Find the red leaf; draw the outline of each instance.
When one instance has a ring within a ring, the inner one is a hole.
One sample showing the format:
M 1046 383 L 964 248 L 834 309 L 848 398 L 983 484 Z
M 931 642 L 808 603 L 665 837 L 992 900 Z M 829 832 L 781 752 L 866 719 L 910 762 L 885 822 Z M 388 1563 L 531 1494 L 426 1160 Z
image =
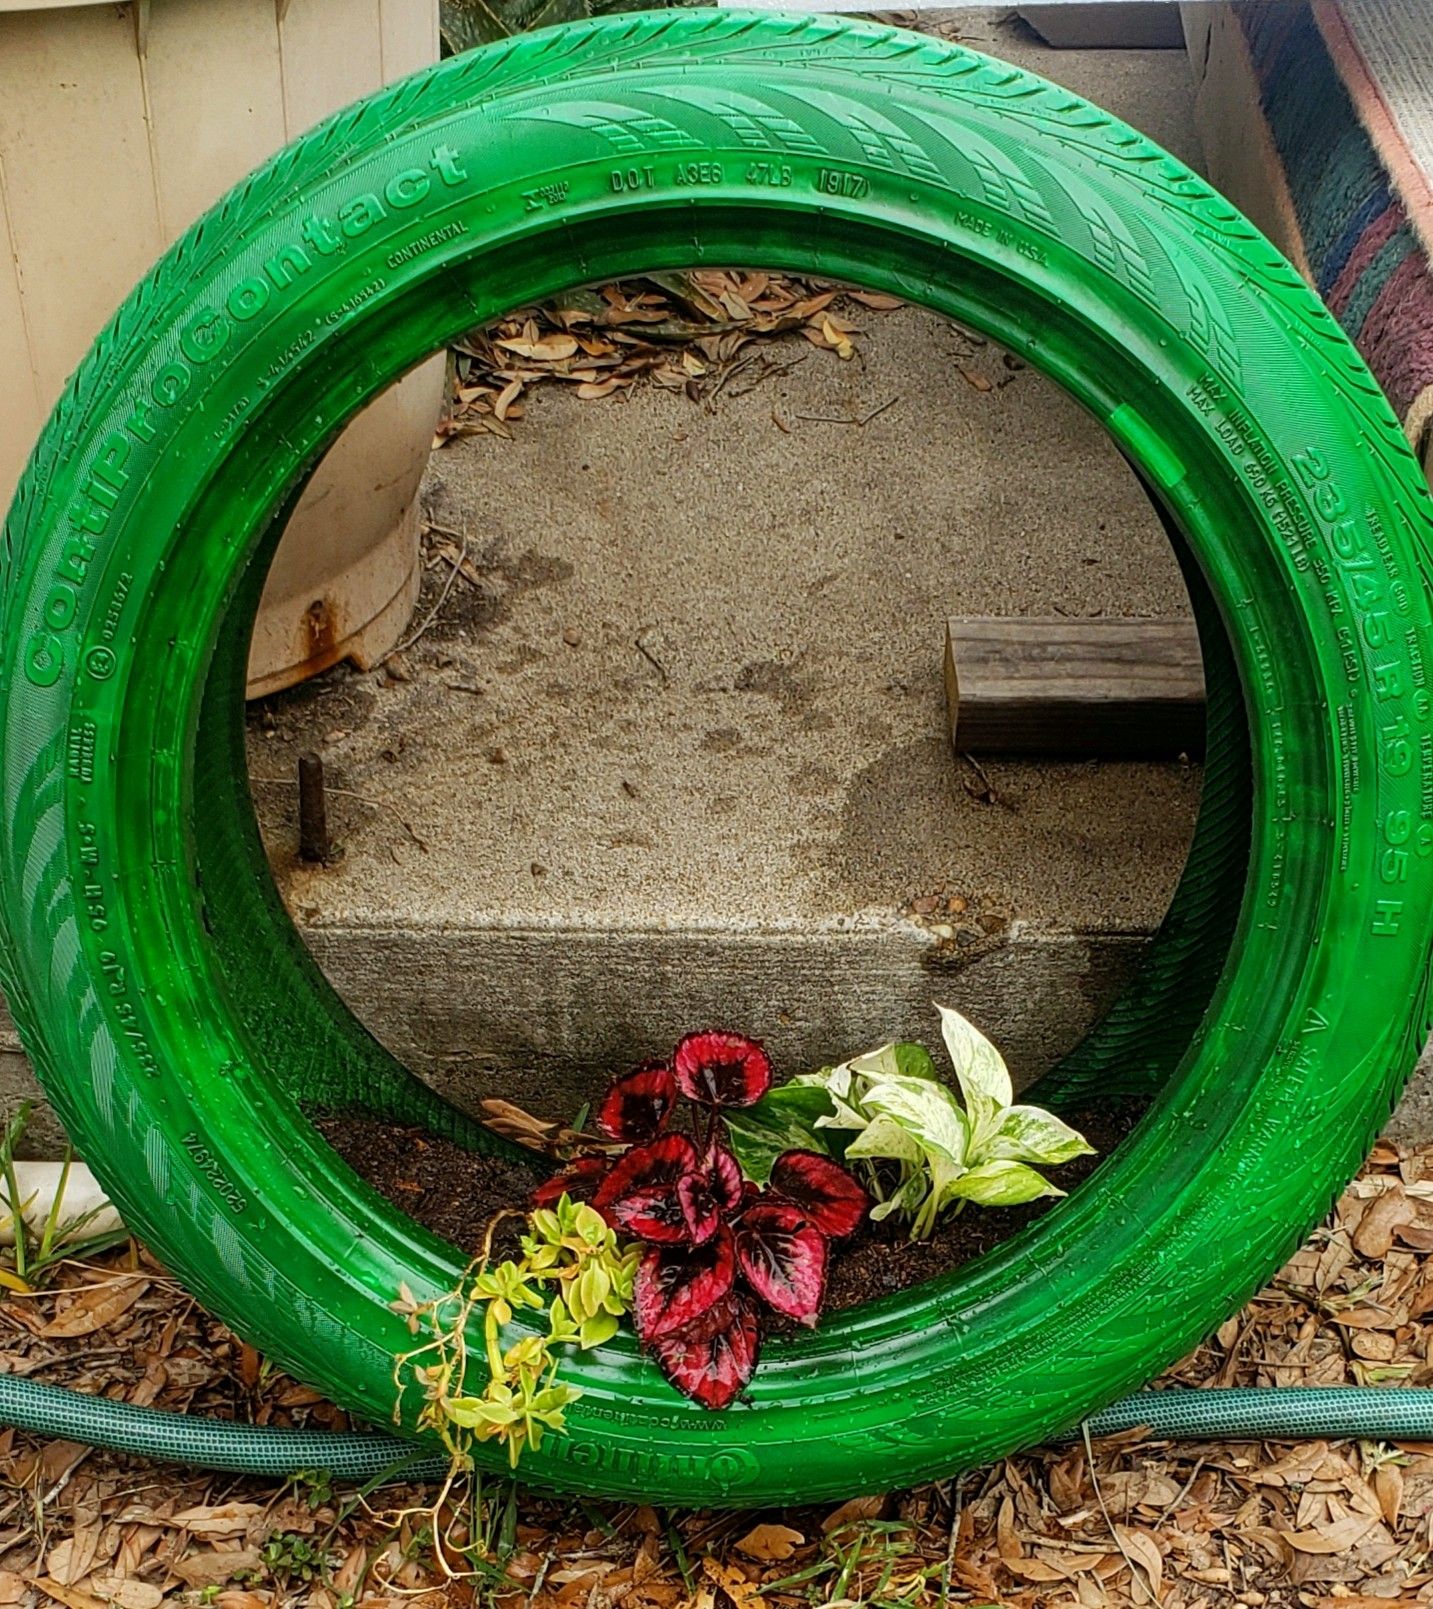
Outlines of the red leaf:
M 646 1344 L 676 1333 L 700 1318 L 732 1291 L 736 1272 L 733 1231 L 722 1225 L 706 1246 L 696 1250 L 669 1250 L 653 1246 L 644 1256 L 634 1283 L 634 1315 L 639 1335 Z
M 643 1241 L 666 1246 L 685 1246 L 693 1244 L 694 1239 L 677 1189 L 673 1187 L 635 1192 L 600 1209 L 612 1225 Z
M 687 1097 L 703 1105 L 722 1107 L 743 1107 L 752 1105 L 766 1093 L 771 1084 L 771 1063 L 759 1042 L 732 1033 L 710 1030 L 686 1036 L 677 1047 L 673 1060 L 677 1082 Z
M 664 1375 L 677 1389 L 709 1410 L 726 1408 L 750 1380 L 755 1369 L 761 1342 L 760 1324 L 754 1304 L 742 1292 L 736 1290 L 679 1334 L 661 1337 L 652 1343 L 652 1352 Z
M 743 1181 L 739 1165 L 731 1152 L 713 1141 L 701 1158 L 697 1170 L 678 1181 L 677 1192 L 691 1245 L 702 1245 L 713 1235 L 722 1219 L 733 1217 L 743 1201 Z
M 608 1170 L 608 1163 L 602 1156 L 579 1157 L 565 1169 L 542 1182 L 532 1193 L 531 1202 L 535 1208 L 549 1208 L 555 1206 L 564 1193 L 574 1202 L 590 1201 Z
M 841 1238 L 854 1232 L 860 1225 L 869 1206 L 868 1194 L 847 1171 L 833 1160 L 812 1151 L 794 1149 L 782 1153 L 773 1164 L 769 1180 L 769 1191 L 799 1208 L 809 1225 L 831 1238 Z
M 724 1217 L 732 1217 L 740 1207 L 744 1198 L 744 1182 L 739 1163 L 731 1151 L 725 1147 L 713 1142 L 702 1156 L 699 1166 L 708 1179 L 719 1210 Z
M 801 1210 L 789 1204 L 762 1201 L 746 1210 L 738 1230 L 737 1254 L 743 1274 L 755 1292 L 776 1311 L 809 1326 L 814 1326 L 824 1293 L 828 1248 L 825 1237 L 806 1222 Z
M 667 1134 L 648 1144 L 635 1147 L 618 1159 L 593 1196 L 593 1204 L 609 1219 L 640 1238 L 663 1244 L 678 1244 L 690 1239 L 677 1191 L 677 1182 L 696 1168 L 697 1155 L 693 1143 L 683 1134 Z
M 676 1080 L 670 1069 L 661 1062 L 649 1062 L 612 1082 L 596 1116 L 596 1125 L 605 1134 L 616 1141 L 637 1142 L 651 1140 L 665 1128 L 677 1098 Z
M 691 1244 L 699 1246 L 708 1241 L 717 1230 L 721 1222 L 721 1212 L 709 1178 L 696 1172 L 683 1176 L 676 1188 L 681 1211 Z
M 697 1162 L 696 1148 L 686 1135 L 667 1134 L 645 1145 L 635 1146 L 616 1160 L 596 1193 L 594 1203 L 604 1207 L 634 1192 L 666 1187 L 674 1189 L 678 1179 L 695 1169 Z

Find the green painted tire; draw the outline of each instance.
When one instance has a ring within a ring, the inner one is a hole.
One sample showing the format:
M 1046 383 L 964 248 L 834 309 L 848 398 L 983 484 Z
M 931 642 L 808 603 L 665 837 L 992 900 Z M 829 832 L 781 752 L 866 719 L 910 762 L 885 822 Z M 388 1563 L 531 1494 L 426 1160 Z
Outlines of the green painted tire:
M 961 1273 L 770 1346 L 747 1400 L 718 1416 L 689 1406 L 624 1339 L 564 1367 L 586 1393 L 526 1471 L 552 1487 L 697 1504 L 821 1499 L 943 1476 L 1068 1426 L 1185 1352 L 1279 1264 L 1359 1162 L 1398 1093 L 1425 1029 L 1433 882 L 1433 721 L 1428 700 L 1430 500 L 1393 415 L 1336 324 L 1272 248 L 1204 183 L 1128 128 L 1062 90 L 963 49 L 864 24 L 682 11 L 564 27 L 450 61 L 342 113 L 276 157 L 196 225 L 118 311 L 57 407 L 18 492 L 0 555 L 0 884 L 5 990 L 54 1104 L 129 1220 L 208 1305 L 283 1364 L 375 1422 L 390 1416 L 392 1358 L 408 1337 L 388 1305 L 401 1279 L 428 1294 L 456 1277 L 455 1255 L 377 1199 L 306 1125 L 298 1102 L 363 1103 L 482 1137 L 418 1087 L 354 1023 L 305 957 L 268 881 L 243 780 L 238 686 L 258 582 L 285 500 L 347 417 L 427 351 L 517 303 L 622 273 L 710 262 L 808 270 L 895 292 L 975 325 L 1056 379 L 1104 423 L 1170 511 L 1212 595 L 1238 670 L 1213 688 L 1211 781 L 1181 894 L 1132 994 L 1063 1070 L 1067 1083 L 1159 1086 L 1149 1117 L 1060 1210 Z M 1253 822 L 1241 804 L 1239 688 L 1252 734 Z

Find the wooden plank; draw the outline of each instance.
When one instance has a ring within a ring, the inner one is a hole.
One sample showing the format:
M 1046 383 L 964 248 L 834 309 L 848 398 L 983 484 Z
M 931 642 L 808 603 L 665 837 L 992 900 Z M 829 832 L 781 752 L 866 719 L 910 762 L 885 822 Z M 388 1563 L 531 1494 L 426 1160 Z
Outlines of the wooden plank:
M 433 0 L 380 0 L 380 18 L 382 49 L 382 73 L 384 82 L 392 82 L 439 60 L 438 18 L 440 10 Z
M 50 399 L 40 395 L 28 334 L 6 192 L 4 165 L 0 158 L 0 302 L 0 372 L 6 379 L 0 390 L 0 510 L 7 508 Z M 0 31 L 5 25 L 0 17 Z
M 383 80 L 383 40 L 380 28 L 380 0 L 292 0 L 282 19 L 280 34 L 285 66 L 283 76 L 284 100 L 289 138 L 295 138 L 336 109 L 382 86 Z
M 947 622 L 945 673 L 949 731 L 958 752 L 1149 758 L 1203 752 L 1204 686 L 1197 632 L 1191 619 L 1069 618 L 953 618 Z

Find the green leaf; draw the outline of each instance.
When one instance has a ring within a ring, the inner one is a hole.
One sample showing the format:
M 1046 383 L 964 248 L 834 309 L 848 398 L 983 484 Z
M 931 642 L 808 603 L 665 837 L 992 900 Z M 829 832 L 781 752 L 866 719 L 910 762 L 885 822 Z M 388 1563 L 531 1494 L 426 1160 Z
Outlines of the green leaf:
M 1001 1115 L 1013 1102 L 1013 1086 L 1006 1064 L 993 1044 L 961 1015 L 950 1008 L 936 1004 L 942 1023 L 943 1037 L 955 1070 L 971 1125 L 971 1151 L 977 1155 L 983 1154 L 985 1145 L 999 1129 Z
M 575 1289 L 569 1292 L 569 1301 L 574 1317 L 580 1322 L 585 1322 L 602 1310 L 605 1299 L 611 1289 L 611 1280 L 605 1269 L 596 1262 L 591 1262 L 577 1278 Z
M 554 1298 L 549 1313 L 549 1340 L 555 1344 L 567 1344 L 578 1340 L 579 1335 L 578 1326 L 574 1324 L 562 1297 L 559 1295 Z
M 892 1216 L 915 1217 L 926 1197 L 929 1187 L 929 1181 L 925 1173 L 914 1173 L 887 1200 L 872 1208 L 870 1215 L 873 1220 L 880 1221 Z
M 926 1161 L 926 1152 L 911 1131 L 892 1116 L 878 1116 L 847 1146 L 846 1159 L 889 1159 L 921 1165 Z
M 617 1333 L 619 1322 L 617 1317 L 608 1312 L 604 1311 L 594 1315 L 583 1323 L 580 1332 L 580 1347 L 585 1350 L 604 1344 Z
M 970 1144 L 966 1119 L 950 1090 L 934 1080 L 894 1075 L 873 1083 L 862 1102 L 872 1117 L 886 1116 L 905 1130 L 927 1156 L 943 1159 L 953 1165 L 963 1165 Z
M 564 1408 L 569 1408 L 583 1394 L 581 1385 L 558 1385 L 545 1386 L 532 1400 L 532 1412 L 543 1414 L 557 1413 Z
M 894 1045 L 893 1049 L 897 1072 L 905 1077 L 938 1080 L 938 1076 L 933 1058 L 923 1045 L 911 1042 L 902 1042 Z
M 816 1126 L 819 1119 L 832 1115 L 833 1104 L 825 1089 L 817 1085 L 792 1082 L 773 1090 L 754 1105 L 743 1110 L 730 1109 L 723 1112 L 731 1148 L 747 1178 L 760 1185 L 766 1182 L 776 1157 L 790 1148 L 806 1149 L 840 1158 L 842 1149 L 838 1141 Z
M 585 1243 L 594 1248 L 602 1246 L 607 1240 L 610 1233 L 607 1223 L 597 1211 L 589 1204 L 584 1202 L 576 1205 L 573 1215 L 573 1228 Z
M 455 1423 L 465 1428 L 493 1431 L 502 1429 L 515 1423 L 519 1416 L 519 1410 L 510 1404 L 473 1398 L 456 1398 L 447 1403 L 447 1415 Z
M 991 1160 L 1008 1160 L 1052 1165 L 1067 1162 L 1078 1156 L 1094 1154 L 1094 1150 L 1080 1134 L 1053 1114 L 1035 1106 L 1015 1105 L 1007 1111 L 999 1130 L 987 1149 L 986 1156 Z
M 1065 1194 L 1032 1169 L 1014 1161 L 994 1161 L 964 1173 L 945 1185 L 941 1193 L 942 1207 L 950 1200 L 967 1199 L 985 1206 L 1010 1206 L 1022 1204 L 1043 1196 Z

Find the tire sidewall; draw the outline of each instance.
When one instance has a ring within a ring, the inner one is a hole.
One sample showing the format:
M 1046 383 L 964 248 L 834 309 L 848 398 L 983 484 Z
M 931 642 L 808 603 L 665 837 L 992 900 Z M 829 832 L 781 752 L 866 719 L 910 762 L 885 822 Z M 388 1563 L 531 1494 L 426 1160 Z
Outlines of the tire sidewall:
M 1397 1092 L 1422 1022 L 1428 933 L 1426 601 L 1418 565 L 1428 510 L 1394 420 L 1341 335 L 1267 246 L 1198 183 L 1106 118 L 1096 132 L 1064 92 L 1025 97 L 1017 127 L 999 117 L 1013 79 L 966 52 L 925 47 L 929 81 L 867 90 L 847 75 L 905 61 L 906 44 L 885 30 L 725 18 L 675 46 L 655 24 L 566 31 L 603 57 L 600 96 L 576 72 L 536 94 L 542 39 L 423 75 L 286 159 L 301 199 L 275 199 L 282 163 L 180 246 L 94 356 L 41 446 L 12 516 L 3 621 L 3 908 L 21 1031 L 72 1134 L 134 1224 L 218 1312 L 349 1406 L 385 1418 L 404 1328 L 386 1309 L 402 1276 L 420 1293 L 441 1288 L 454 1267 L 428 1238 L 376 1217 L 371 1195 L 331 1162 L 252 1068 L 207 962 L 193 866 L 192 704 L 258 511 L 392 372 L 393 354 L 420 331 L 434 341 L 532 294 L 512 264 L 577 284 L 672 233 L 679 207 L 698 262 L 744 232 L 776 267 L 815 253 L 830 273 L 864 260 L 866 282 L 949 308 L 954 291 L 892 259 L 890 242 L 912 242 L 909 262 L 978 265 L 1063 305 L 1047 330 L 1019 317 L 994 333 L 1076 389 L 1180 509 L 1238 647 L 1255 734 L 1256 848 L 1237 959 L 1196 1048 L 1161 1099 L 1161 1122 L 1064 1209 L 1053 1237 L 1011 1243 L 957 1291 L 912 1294 L 769 1356 L 747 1409 L 703 1417 L 625 1350 L 563 1369 L 588 1392 L 529 1468 L 537 1480 L 616 1495 L 752 1502 L 890 1488 L 1007 1450 L 1100 1406 L 1188 1346 L 1267 1273 L 1356 1164 Z M 882 170 L 855 132 L 879 95 L 886 120 L 926 132 L 925 161 Z M 743 153 L 739 136 L 771 78 L 809 148 Z M 958 134 L 998 152 L 1005 203 L 951 156 Z M 1077 328 L 1107 367 L 1092 375 L 1059 342 Z M 246 497 L 229 520 L 213 512 L 241 462 Z M 1057 160 L 1047 135 L 1075 126 L 1086 141 Z M 499 292 L 473 266 L 510 265 Z M 1241 351 L 1278 354 L 1254 371 Z

